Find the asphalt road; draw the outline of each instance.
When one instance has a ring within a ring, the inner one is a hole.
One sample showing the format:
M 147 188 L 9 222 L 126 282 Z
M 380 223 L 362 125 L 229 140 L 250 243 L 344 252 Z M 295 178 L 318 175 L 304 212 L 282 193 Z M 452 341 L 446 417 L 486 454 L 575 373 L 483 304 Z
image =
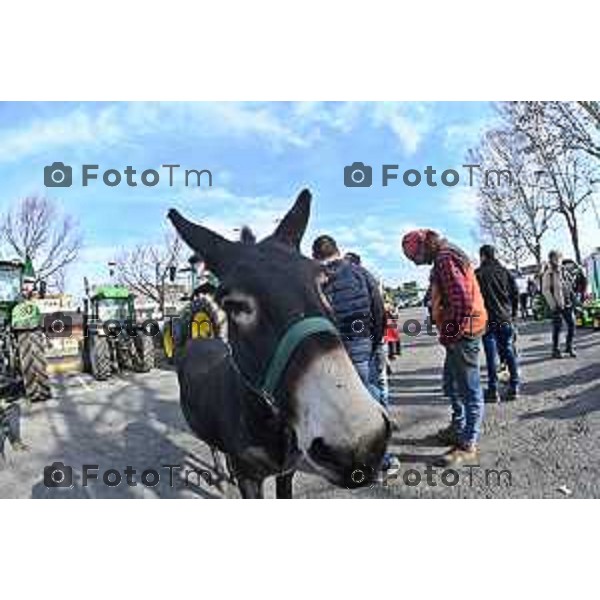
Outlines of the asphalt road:
M 434 338 L 423 335 L 417 338 L 404 338 L 404 354 L 393 363 L 392 392 L 392 413 L 399 427 L 393 436 L 391 450 L 400 458 L 401 468 L 370 489 L 350 490 L 335 488 L 319 477 L 301 472 L 294 481 L 294 496 L 307 498 L 512 497 L 600 497 L 600 332 L 578 331 L 578 359 L 550 360 L 549 355 L 549 324 L 521 323 L 520 347 L 524 383 L 522 396 L 517 402 L 486 406 L 480 467 L 447 473 L 431 464 L 445 449 L 434 446 L 427 436 L 447 423 L 450 411 L 440 389 L 440 368 L 444 354 Z M 54 380 L 54 400 L 24 408 L 23 437 L 30 450 L 17 452 L 8 447 L 0 461 L 0 498 L 108 498 L 173 497 L 204 498 L 239 497 L 237 489 L 214 473 L 212 456 L 207 447 L 190 433 L 179 410 L 177 376 L 167 367 L 147 374 L 129 374 L 104 382 L 95 382 L 86 375 L 74 375 Z M 72 468 L 72 487 L 48 488 L 44 483 L 44 468 L 58 461 Z M 99 476 L 83 485 L 82 465 L 98 465 L 89 472 Z M 108 482 L 121 478 L 119 485 L 107 485 L 101 480 L 108 469 L 116 469 L 120 475 L 109 473 Z M 423 318 L 417 310 L 401 312 L 401 319 Z M 267 483 L 266 496 L 274 496 L 273 482 Z M 140 483 L 144 471 L 148 485 Z M 128 465 L 137 472 L 125 473 Z M 127 477 L 138 485 L 127 485 Z

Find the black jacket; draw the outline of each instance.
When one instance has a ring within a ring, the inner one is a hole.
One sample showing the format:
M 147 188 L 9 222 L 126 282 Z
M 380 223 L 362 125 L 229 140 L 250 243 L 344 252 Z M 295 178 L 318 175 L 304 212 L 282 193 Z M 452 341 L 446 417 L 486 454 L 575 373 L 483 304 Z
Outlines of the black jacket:
M 488 322 L 491 328 L 494 323 L 511 322 L 516 316 L 518 311 L 519 297 L 518 289 L 514 278 L 511 272 L 494 259 L 485 261 L 476 271 L 477 277 L 488 315 Z

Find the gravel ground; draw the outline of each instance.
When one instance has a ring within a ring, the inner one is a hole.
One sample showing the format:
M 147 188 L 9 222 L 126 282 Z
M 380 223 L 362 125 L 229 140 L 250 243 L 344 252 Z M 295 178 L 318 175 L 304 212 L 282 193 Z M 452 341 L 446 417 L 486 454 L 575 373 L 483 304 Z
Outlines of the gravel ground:
M 578 359 L 549 360 L 549 324 L 528 323 L 519 325 L 523 383 L 522 397 L 517 402 L 486 406 L 480 467 L 452 472 L 433 467 L 432 461 L 445 450 L 431 445 L 428 435 L 447 424 L 450 410 L 440 391 L 440 367 L 444 356 L 434 337 L 404 338 L 404 354 L 393 363 L 392 392 L 392 413 L 399 427 L 393 436 L 391 450 L 400 458 L 401 468 L 373 488 L 354 491 L 335 488 L 317 476 L 301 473 L 294 480 L 295 497 L 342 498 L 469 497 L 492 498 L 600 497 L 600 332 L 578 331 Z M 151 373 L 120 376 L 108 382 L 95 382 L 86 375 L 74 375 L 54 381 L 55 400 L 23 408 L 23 439 L 30 446 L 27 452 L 14 452 L 8 446 L 4 460 L 0 456 L 0 498 L 100 497 L 105 498 L 172 497 L 207 498 L 238 497 L 237 490 L 214 473 L 212 456 L 206 446 L 191 435 L 179 411 L 176 375 L 169 369 L 157 369 Z M 44 467 L 58 460 L 73 467 L 73 487 L 48 489 L 44 484 Z M 107 469 L 115 468 L 122 472 L 122 484 L 112 487 L 91 480 L 86 487 L 82 485 L 82 464 L 98 464 L 100 477 Z M 139 483 L 143 470 L 156 469 L 161 479 L 153 488 Z M 186 484 L 182 474 L 186 468 L 204 472 L 206 481 L 192 475 Z M 137 471 L 131 476 L 138 486 L 127 486 L 124 471 L 129 464 Z M 413 310 L 402 313 L 402 319 L 421 317 Z M 274 496 L 273 483 L 267 483 L 266 496 Z M 172 482 L 165 464 L 174 464 Z

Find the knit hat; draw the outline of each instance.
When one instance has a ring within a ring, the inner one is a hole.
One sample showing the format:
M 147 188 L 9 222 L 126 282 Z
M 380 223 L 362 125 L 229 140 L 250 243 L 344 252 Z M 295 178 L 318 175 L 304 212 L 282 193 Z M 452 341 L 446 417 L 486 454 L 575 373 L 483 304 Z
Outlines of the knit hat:
M 407 233 L 403 238 L 402 244 L 404 253 L 409 259 L 418 264 L 422 264 L 425 262 L 426 250 L 432 237 L 436 237 L 437 233 L 429 229 L 418 229 Z

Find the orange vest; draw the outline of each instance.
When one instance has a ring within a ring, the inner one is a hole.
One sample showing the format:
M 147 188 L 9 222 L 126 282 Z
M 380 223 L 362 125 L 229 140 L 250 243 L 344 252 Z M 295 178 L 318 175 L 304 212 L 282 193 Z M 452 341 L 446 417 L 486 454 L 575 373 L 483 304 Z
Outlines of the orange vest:
M 461 325 L 461 331 L 462 335 L 472 337 L 480 335 L 484 333 L 487 325 L 488 316 L 478 282 L 473 267 L 469 265 L 466 275 L 467 294 L 472 300 L 472 308 L 471 315 L 466 315 Z M 439 285 L 434 279 L 432 286 L 432 315 L 438 329 L 441 333 L 444 324 L 449 320 L 447 314 L 446 308 L 447 302 L 440 290 Z

